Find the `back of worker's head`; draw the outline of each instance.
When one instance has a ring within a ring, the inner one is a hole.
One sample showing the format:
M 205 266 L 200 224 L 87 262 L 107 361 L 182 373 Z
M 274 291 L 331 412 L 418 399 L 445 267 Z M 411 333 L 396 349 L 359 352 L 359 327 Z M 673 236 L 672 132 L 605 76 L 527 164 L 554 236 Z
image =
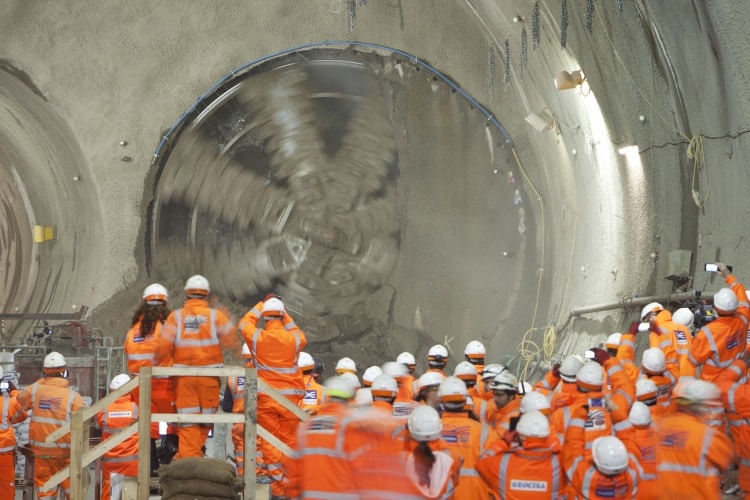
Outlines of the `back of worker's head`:
M 500 364 L 494 363 L 490 363 L 492 364 L 485 365 L 482 371 L 481 376 L 482 380 L 485 385 L 489 385 L 494 379 L 497 375 L 503 372 L 508 368 Z
M 584 364 L 578 371 L 576 375 L 576 381 L 577 387 L 580 392 L 597 392 L 602 390 L 603 382 L 603 371 L 601 365 L 592 361 Z
M 570 383 L 576 383 L 576 377 L 577 373 L 584 364 L 584 360 L 580 355 L 574 354 L 570 354 L 564 359 L 559 368 L 560 376 L 563 382 Z
M 476 383 L 478 378 L 477 373 L 475 366 L 471 363 L 467 361 L 462 361 L 456 365 L 453 376 L 459 378 L 465 383 L 467 387 L 473 387 Z
M 341 357 L 337 362 L 335 367 L 335 371 L 337 375 L 341 375 L 343 373 L 348 372 L 353 374 L 357 374 L 357 370 L 356 363 L 351 358 L 347 357 Z
M 429 371 L 421 375 L 417 382 L 417 391 L 420 392 L 430 389 L 437 389 L 445 377 L 440 373 L 436 371 Z
M 466 399 L 468 394 L 466 384 L 460 378 L 453 376 L 449 376 L 442 380 L 438 389 L 438 396 L 446 411 L 453 412 L 460 412 L 464 411 Z
M 430 368 L 437 369 L 443 369 L 446 365 L 448 361 L 449 355 L 448 351 L 446 347 L 440 344 L 436 344 L 431 347 L 428 352 L 428 361 Z
M 438 413 L 435 409 L 428 405 L 419 405 L 409 414 L 408 421 L 408 427 L 411 438 L 419 442 L 430 442 L 441 438 L 442 426 L 442 422 Z
M 403 381 L 409 374 L 409 370 L 406 365 L 400 362 L 394 361 L 390 361 L 383 364 L 381 368 L 382 372 L 387 375 L 394 378 L 398 382 Z
M 721 288 L 714 296 L 713 302 L 714 308 L 719 316 L 725 316 L 734 315 L 738 306 L 738 299 L 734 292 L 729 288 Z
M 335 376 L 328 379 L 323 383 L 327 400 L 342 401 L 347 401 L 354 398 L 357 388 L 350 380 L 339 376 Z
M 595 439 L 592 446 L 592 454 L 595 466 L 603 474 L 609 476 L 613 476 L 626 471 L 628 466 L 628 453 L 626 447 L 620 439 L 614 436 L 603 436 Z
M 692 310 L 688 308 L 684 307 L 675 311 L 672 317 L 674 322 L 685 326 L 689 328 L 693 326 L 694 320 L 694 314 Z
M 641 366 L 645 373 L 652 375 L 662 375 L 666 368 L 666 358 L 663 351 L 658 348 L 650 348 L 645 350 L 642 356 Z
M 354 398 L 353 405 L 358 408 L 363 409 L 369 408 L 372 404 L 374 400 L 370 387 L 364 387 L 357 390 Z
M 684 412 L 698 415 L 711 414 L 722 408 L 721 393 L 719 387 L 710 382 L 698 379 L 683 379 L 678 382 L 673 391 L 672 399 L 677 405 L 678 410 Z
M 629 413 L 628 419 L 631 424 L 637 428 L 646 428 L 652 423 L 651 411 L 649 407 L 640 401 L 635 401 L 632 406 Z
M 130 376 L 126 374 L 119 374 L 114 377 L 111 381 L 110 386 L 110 390 L 113 391 L 117 390 L 131 380 Z
M 344 372 L 337 376 L 346 380 L 351 384 L 357 389 L 358 389 L 363 386 L 362 385 L 358 377 L 354 373 L 348 372 Z
M 185 294 L 187 298 L 206 298 L 210 292 L 210 288 L 208 280 L 204 277 L 200 275 L 194 275 L 187 279 L 185 286 Z
M 521 414 L 533 411 L 538 411 L 545 415 L 549 415 L 551 412 L 551 406 L 549 398 L 540 392 L 532 391 L 523 396 L 520 405 L 520 410 Z
M 608 352 L 612 356 L 616 356 L 619 347 L 621 343 L 622 333 L 613 333 L 609 335 L 606 341 L 605 346 Z
M 413 354 L 409 352 L 401 352 L 397 357 L 396 362 L 403 364 L 407 367 L 409 374 L 413 373 L 416 367 L 416 360 Z
M 647 378 L 642 378 L 636 381 L 636 400 L 641 402 L 648 406 L 655 406 L 657 402 L 658 389 L 655 383 L 651 380 Z
M 370 387 L 375 379 L 379 376 L 383 374 L 382 369 L 378 366 L 370 366 L 363 372 L 362 379 L 362 383 L 363 387 Z
M 149 285 L 144 289 L 143 299 L 147 304 L 152 305 L 161 305 L 165 304 L 168 300 L 168 293 L 165 287 L 157 283 Z
M 285 306 L 283 302 L 277 298 L 273 297 L 263 302 L 263 305 L 261 311 L 261 316 L 266 319 L 279 319 L 284 317 L 285 311 Z
M 308 353 L 303 351 L 299 355 L 297 365 L 304 374 L 308 374 L 314 370 L 314 360 L 312 356 Z
M 475 365 L 480 364 L 484 364 L 486 354 L 486 350 L 484 344 L 477 340 L 471 340 L 466 346 L 464 352 L 465 356 L 465 360 Z
M 46 376 L 51 377 L 67 377 L 67 362 L 64 356 L 58 352 L 54 351 L 46 355 L 43 361 L 43 371 Z
M 320 357 L 314 356 L 313 357 L 314 362 L 314 366 L 313 373 L 316 375 L 320 375 L 323 373 L 325 369 L 325 365 L 323 361 Z
M 374 379 L 370 388 L 373 400 L 378 401 L 384 401 L 392 404 L 398 393 L 398 384 L 394 378 L 385 374 L 381 374 Z
M 522 414 L 516 426 L 517 433 L 523 438 L 547 438 L 550 434 L 550 427 L 548 417 L 539 411 L 533 410 Z
M 664 308 L 660 303 L 656 302 L 651 302 L 642 308 L 641 314 L 640 318 L 642 322 L 649 322 L 653 317 L 664 309 Z

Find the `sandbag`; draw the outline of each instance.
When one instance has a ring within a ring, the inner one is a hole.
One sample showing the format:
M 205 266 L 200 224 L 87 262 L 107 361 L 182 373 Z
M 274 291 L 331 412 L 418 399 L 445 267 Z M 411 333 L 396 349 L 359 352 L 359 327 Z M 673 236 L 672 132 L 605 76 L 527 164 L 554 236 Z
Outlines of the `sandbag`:
M 223 460 L 209 458 L 191 457 L 177 460 L 174 461 L 160 470 L 160 482 L 167 480 L 200 479 L 217 483 L 229 485 L 233 484 L 236 473 L 234 466 Z
M 178 495 L 185 494 L 193 496 L 202 497 L 208 496 L 229 499 L 238 499 L 238 494 L 234 487 L 230 485 L 197 479 L 182 479 L 180 480 L 172 480 L 160 481 L 162 493 L 162 499 L 171 499 Z

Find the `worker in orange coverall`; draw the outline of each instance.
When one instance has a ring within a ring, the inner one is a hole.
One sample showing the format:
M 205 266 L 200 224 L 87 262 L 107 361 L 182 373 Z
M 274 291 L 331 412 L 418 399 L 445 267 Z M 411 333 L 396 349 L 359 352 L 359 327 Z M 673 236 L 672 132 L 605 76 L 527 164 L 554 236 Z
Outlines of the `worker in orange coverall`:
M 139 436 L 136 432 L 119 444 L 105 453 L 102 457 L 102 477 L 101 500 L 111 500 L 112 494 L 113 474 L 119 474 L 125 477 L 138 477 L 138 466 Z M 132 397 L 132 393 L 127 393 L 117 399 L 96 415 L 97 427 L 102 430 L 102 441 L 106 440 L 126 427 L 138 421 L 139 415 L 138 408 Z M 113 378 L 110 385 L 110 390 L 115 391 L 131 380 L 127 374 L 120 374 Z
M 561 498 L 567 481 L 560 458 L 561 445 L 558 439 L 551 435 L 549 423 L 547 417 L 539 411 L 534 410 L 522 414 L 514 429 L 508 431 L 485 452 L 480 457 L 476 465 L 476 470 L 480 476 L 500 498 L 510 500 L 527 500 Z
M 323 386 L 316 381 L 320 374 L 315 371 L 315 359 L 309 354 L 305 352 L 301 352 L 298 361 L 298 365 L 303 374 L 304 382 L 304 396 L 299 404 L 301 408 L 309 414 L 314 415 L 318 410 L 323 402 L 324 392 Z
M 222 410 L 226 413 L 230 413 L 245 414 L 245 376 L 231 376 L 227 378 L 227 383 L 222 401 Z M 244 475 L 245 449 L 245 427 L 244 423 L 234 423 L 232 427 L 231 437 L 234 448 L 235 465 L 237 470 L 237 475 L 241 477 Z M 245 367 L 254 367 L 253 360 L 248 345 L 244 343 L 241 350 L 241 356 L 245 362 Z M 260 474 L 260 469 L 256 468 L 256 474 Z
M 306 344 L 305 335 L 287 312 L 283 302 L 275 294 L 269 294 L 265 299 L 254 306 L 240 321 L 240 330 L 252 353 L 259 378 L 285 397 L 294 405 L 298 406 L 304 395 L 304 379 L 301 371 L 297 365 L 298 359 Z M 269 395 L 259 392 L 257 403 L 257 423 L 290 447 L 294 447 L 299 418 L 286 409 Z M 270 477 L 273 497 L 284 497 L 284 470 L 288 464 L 288 458 L 273 445 L 261 439 L 260 450 L 265 468 L 260 476 Z M 261 316 L 265 322 L 263 329 L 257 326 Z
M 19 423 L 27 418 L 26 412 L 21 409 L 16 397 L 18 392 L 10 381 L 2 381 L 0 385 L 0 390 L 2 406 L 0 410 L 0 498 L 6 498 L 11 499 L 15 498 L 15 454 L 17 446 L 16 436 L 12 425 Z M 3 380 L 3 371 L 0 367 L 0 380 Z
M 67 363 L 63 355 L 54 351 L 44 357 L 43 366 L 44 377 L 33 384 L 18 392 L 17 399 L 20 407 L 19 411 L 31 411 L 29 427 L 29 443 L 34 456 L 34 482 L 37 499 L 57 498 L 60 490 L 66 500 L 70 499 L 70 478 L 64 480 L 60 485 L 48 490 L 43 489 L 44 484 L 55 474 L 70 465 L 70 432 L 53 443 L 46 443 L 46 437 L 70 421 L 71 414 L 84 406 L 80 394 L 68 387 L 67 372 Z
M 571 354 L 566 357 L 561 364 L 559 363 L 554 364 L 544 377 L 534 386 L 534 390 L 546 395 L 550 398 L 550 407 L 553 412 L 558 409 L 569 405 L 575 402 L 579 397 L 579 393 L 576 381 L 576 375 L 578 371 L 583 365 L 584 361 L 582 356 L 575 354 Z
M 142 366 L 157 366 L 156 359 L 163 325 L 171 311 L 167 306 L 168 292 L 162 285 L 155 283 L 146 287 L 141 301 L 131 320 L 131 327 L 125 338 L 124 349 L 127 359 L 128 370 L 133 376 L 137 376 Z M 153 376 L 151 386 L 151 413 L 175 413 L 175 396 L 173 380 L 165 376 Z M 177 450 L 177 441 L 176 426 L 169 425 L 162 446 L 164 463 L 169 463 Z M 155 442 L 160 436 L 158 422 L 152 422 L 150 432 L 151 444 L 150 465 L 152 477 L 157 474 L 159 459 Z M 159 361 L 158 366 L 167 367 L 172 366 L 171 356 Z M 131 393 L 135 403 L 139 404 L 139 393 L 137 388 Z
M 714 295 L 714 308 L 718 314 L 717 318 L 703 326 L 695 336 L 689 355 L 689 359 L 693 366 L 701 368 L 700 379 L 712 381 L 724 370 L 731 366 L 733 361 L 744 357 L 747 347 L 747 332 L 750 319 L 750 310 L 745 288 L 736 278 L 723 263 L 717 263 L 718 270 L 731 288 L 723 288 Z
M 651 348 L 659 348 L 664 352 L 669 370 L 675 377 L 682 376 L 695 376 L 695 369 L 689 360 L 689 352 L 692 346 L 692 334 L 688 328 L 679 323 L 674 322 L 671 313 L 658 303 L 653 302 L 643 309 L 642 315 L 645 311 L 644 321 L 648 321 L 650 330 L 649 341 Z
M 239 352 L 240 344 L 236 334 L 236 329 L 226 312 L 210 306 L 208 299 L 210 291 L 208 280 L 201 275 L 194 275 L 187 280 L 185 287 L 186 300 L 183 307 L 172 312 L 167 319 L 163 328 L 156 362 L 172 357 L 174 367 L 223 368 L 224 359 L 222 346 Z M 191 376 L 176 377 L 176 399 L 175 404 L 178 414 L 217 414 L 219 405 L 220 383 L 219 377 Z M 178 428 L 178 452 L 175 458 L 204 457 L 203 447 L 212 428 L 212 424 L 183 423 Z
M 747 376 L 747 363 L 743 360 L 736 360 L 730 370 L 726 370 L 715 382 L 720 389 L 723 404 L 726 409 L 730 432 L 732 437 L 739 471 L 738 476 L 738 486 L 744 493 L 745 500 L 750 500 L 750 380 Z
M 649 500 L 658 498 L 659 487 L 658 478 L 656 471 L 656 454 L 657 436 L 652 421 L 650 407 L 640 401 L 636 401 L 631 408 L 629 413 L 628 420 L 633 426 L 634 430 L 633 436 L 640 452 L 640 462 L 642 469 L 641 477 L 638 486 L 638 492 L 636 498 L 640 500 Z
M 660 498 L 667 499 L 721 499 L 720 474 L 730 467 L 734 459 L 732 444 L 727 436 L 706 424 L 703 420 L 706 413 L 711 413 L 716 406 L 721 406 L 721 391 L 715 384 L 702 380 L 688 379 L 677 384 L 673 396 L 678 408 L 676 413 L 663 416 L 655 423 L 658 438 L 656 456 Z

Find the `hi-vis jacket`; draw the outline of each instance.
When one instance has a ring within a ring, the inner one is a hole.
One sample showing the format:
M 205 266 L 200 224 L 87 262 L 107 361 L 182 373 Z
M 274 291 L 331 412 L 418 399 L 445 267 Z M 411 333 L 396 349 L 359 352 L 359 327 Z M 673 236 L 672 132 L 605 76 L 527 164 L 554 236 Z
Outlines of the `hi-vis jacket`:
M 694 339 L 688 357 L 694 367 L 702 367 L 700 377 L 704 380 L 713 381 L 723 370 L 728 368 L 734 360 L 739 359 L 744 356 L 747 348 L 747 333 L 750 314 L 745 288 L 733 275 L 729 275 L 725 280 L 737 296 L 738 300 L 738 307 L 735 315 L 727 316 L 720 316 L 704 326 L 699 330 Z
M 304 382 L 302 372 L 296 364 L 300 353 L 306 347 L 306 336 L 286 312 L 282 319 L 266 319 L 264 328 L 258 328 L 258 324 L 263 303 L 259 301 L 241 320 L 239 324 L 242 335 L 252 354 L 257 371 L 258 377 L 282 394 L 296 401 L 304 395 Z
M 739 470 L 738 483 L 741 489 L 746 492 L 750 492 L 750 380 L 745 376 L 747 372 L 746 365 L 743 360 L 737 360 L 731 370 L 726 371 L 716 381 L 722 392 L 722 401 L 727 412 L 727 418 L 733 442 Z M 742 382 L 735 382 L 740 378 Z
M 167 358 L 171 353 L 174 367 L 223 367 L 224 360 L 222 350 L 222 346 L 239 350 L 239 342 L 235 334 L 235 328 L 228 316 L 224 311 L 210 307 L 208 301 L 204 299 L 191 298 L 186 300 L 182 308 L 172 311 L 162 329 L 162 334 L 157 357 L 157 361 Z
M 102 440 L 105 440 L 131 424 L 138 421 L 139 415 L 137 406 L 129 394 L 119 398 L 106 407 L 105 411 L 99 412 L 96 416 L 97 425 L 102 431 Z M 139 436 L 137 431 L 124 441 L 104 454 L 102 460 L 104 462 L 115 462 L 138 461 L 138 440 Z
M 674 322 L 670 312 L 666 310 L 659 311 L 651 324 L 651 332 L 649 336 L 650 347 L 660 349 L 664 352 L 668 369 L 675 377 L 684 376 L 694 376 L 695 372 L 694 368 L 690 362 L 688 357 L 690 349 L 692 346 L 692 337 L 687 327 Z
M 454 496 L 455 500 L 471 500 L 481 498 L 488 498 L 488 484 L 479 477 L 475 465 L 480 455 L 500 439 L 499 435 L 489 426 L 468 417 L 468 412 L 451 412 L 445 411 L 442 415 L 442 436 L 454 457 L 463 457 L 463 462 L 459 474 L 460 480 L 455 490 Z
M 634 425 L 633 438 L 640 452 L 639 458 L 642 471 L 638 487 L 637 500 L 651 500 L 659 498 L 659 486 L 658 477 L 656 473 L 656 454 L 657 436 L 652 425 L 642 427 Z
M 161 322 L 155 322 L 152 334 L 147 336 L 140 336 L 141 323 L 139 320 L 128 332 L 124 344 L 124 348 L 127 358 L 127 363 L 128 369 L 131 374 L 138 374 L 141 367 L 146 366 L 157 366 L 156 361 L 163 326 Z M 157 365 L 164 367 L 172 366 L 172 360 L 169 355 Z
M 534 391 L 538 391 L 548 396 L 550 403 L 550 408 L 552 412 L 565 406 L 568 406 L 576 401 L 579 393 L 575 382 L 567 382 L 562 380 L 560 376 L 556 376 L 552 370 L 549 370 L 541 380 L 534 385 Z
M 46 437 L 64 424 L 69 422 L 71 413 L 82 408 L 83 404 L 81 396 L 76 392 L 68 388 L 69 380 L 58 377 L 48 377 L 40 380 L 18 392 L 17 399 L 21 409 L 26 411 L 32 410 L 29 427 L 29 443 L 35 456 L 48 457 L 68 457 L 70 453 L 70 434 L 68 433 L 57 441 L 49 444 L 45 443 Z
M 299 403 L 300 408 L 312 415 L 316 414 L 321 406 L 324 396 L 324 387 L 316 381 L 312 374 L 303 375 L 304 383 L 304 394 Z
M 17 392 L 12 395 L 8 394 L 3 394 L 0 398 L 0 454 L 7 453 L 12 453 L 17 447 L 15 432 L 12 425 L 22 422 L 27 418 L 27 414 L 21 407 L 16 398 Z

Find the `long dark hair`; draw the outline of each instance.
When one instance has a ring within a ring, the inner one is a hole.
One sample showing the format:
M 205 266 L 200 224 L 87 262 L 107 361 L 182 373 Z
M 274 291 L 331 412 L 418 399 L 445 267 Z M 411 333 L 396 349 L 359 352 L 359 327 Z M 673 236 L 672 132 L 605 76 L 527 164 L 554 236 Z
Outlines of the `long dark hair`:
M 415 461 L 415 470 L 420 485 L 430 486 L 430 472 L 436 460 L 436 458 L 427 441 L 422 441 L 417 443 L 416 447 L 413 452 Z
M 157 322 L 164 322 L 171 312 L 168 306 L 164 302 L 157 305 L 150 305 L 144 299 L 139 305 L 132 318 L 131 323 L 131 327 L 136 325 L 140 320 L 140 330 L 135 334 L 140 337 L 146 337 L 153 334 L 154 329 Z

